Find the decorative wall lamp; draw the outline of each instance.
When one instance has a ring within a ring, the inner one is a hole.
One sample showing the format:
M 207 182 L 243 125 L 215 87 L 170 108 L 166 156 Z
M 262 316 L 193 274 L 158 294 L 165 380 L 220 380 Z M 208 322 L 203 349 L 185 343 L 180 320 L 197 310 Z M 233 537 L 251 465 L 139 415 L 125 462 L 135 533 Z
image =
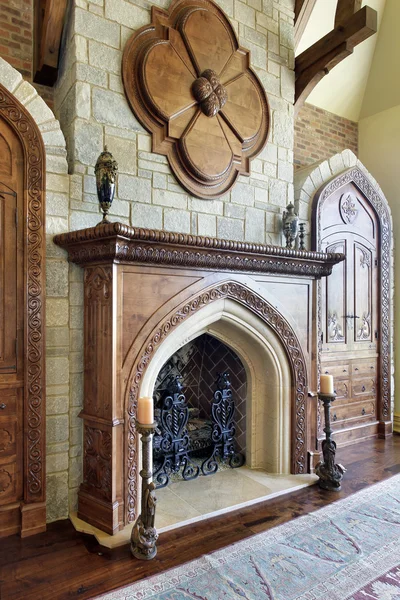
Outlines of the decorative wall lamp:
M 116 180 L 118 168 L 118 164 L 114 159 L 111 153 L 107 149 L 106 145 L 98 158 L 95 167 L 96 185 L 98 198 L 101 209 L 103 213 L 103 220 L 99 223 L 108 223 L 108 213 L 111 207 L 115 193 Z
M 234 184 L 239 174 L 250 175 L 250 160 L 260 152 L 267 140 L 270 121 L 268 101 L 263 87 L 250 66 L 250 53 L 239 46 L 235 32 L 226 15 L 212 0 L 173 0 L 168 12 L 153 6 L 151 23 L 135 32 L 127 43 L 124 52 L 122 70 L 125 91 L 131 107 L 137 118 L 152 135 L 152 151 L 166 156 L 177 179 L 188 192 L 200 198 L 216 198 L 227 192 Z
M 282 223 L 283 231 L 286 241 L 286 248 L 292 249 L 298 234 L 299 218 L 295 212 L 293 203 L 289 203 L 286 208 L 283 214 L 282 219 Z

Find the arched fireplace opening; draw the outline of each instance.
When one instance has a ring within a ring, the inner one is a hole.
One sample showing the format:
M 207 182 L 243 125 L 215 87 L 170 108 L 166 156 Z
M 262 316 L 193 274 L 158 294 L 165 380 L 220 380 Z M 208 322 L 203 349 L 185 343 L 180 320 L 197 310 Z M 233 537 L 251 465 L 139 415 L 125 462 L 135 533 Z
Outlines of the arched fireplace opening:
M 237 353 L 221 341 L 207 333 L 203 333 L 177 350 L 162 367 L 157 378 L 154 391 L 155 419 L 158 424 L 158 430 L 153 439 L 154 480 L 157 487 L 165 487 L 171 480 L 191 480 L 201 476 L 212 475 L 222 468 L 233 468 L 241 466 L 245 463 L 246 443 L 246 416 L 247 382 L 246 371 Z
M 246 465 L 252 469 L 262 469 L 270 473 L 282 474 L 291 472 L 292 436 L 292 372 L 287 352 L 281 340 L 272 327 L 243 305 L 229 298 L 224 298 L 214 302 L 188 318 L 174 329 L 158 347 L 143 376 L 140 395 L 153 395 L 156 389 L 158 377 L 163 368 L 174 354 L 189 343 L 205 334 L 229 348 L 240 360 L 246 375 L 246 418 L 245 439 L 242 443 L 246 453 Z
M 168 528 L 178 522 L 182 523 L 247 504 L 305 483 L 291 476 L 293 412 L 293 371 L 286 349 L 276 331 L 252 311 L 235 300 L 225 298 L 216 301 L 185 320 L 161 342 L 147 368 L 142 383 L 140 395 L 154 395 L 156 403 L 162 396 L 168 375 L 182 375 L 182 386 L 191 407 L 198 408 L 199 383 L 203 383 L 204 405 L 198 416 L 209 416 L 205 399 L 209 404 L 216 387 L 216 374 L 224 370 L 238 369 L 239 379 L 232 378 L 232 393 L 238 405 L 236 418 L 238 426 L 237 448 L 245 454 L 244 466 L 233 470 L 225 463 L 215 474 L 205 477 L 200 475 L 191 481 L 184 481 L 181 468 L 178 476 L 172 474 L 167 485 L 158 489 L 157 527 Z M 194 463 L 201 468 L 201 461 Z

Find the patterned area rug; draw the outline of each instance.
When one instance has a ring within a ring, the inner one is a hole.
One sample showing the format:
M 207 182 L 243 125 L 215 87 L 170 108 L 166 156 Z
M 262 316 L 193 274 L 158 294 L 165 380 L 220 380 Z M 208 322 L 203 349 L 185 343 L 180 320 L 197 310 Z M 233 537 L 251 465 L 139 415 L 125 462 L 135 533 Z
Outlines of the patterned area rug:
M 400 475 L 399 475 L 313 513 L 245 540 L 174 569 L 100 597 L 105 600 L 321 600 L 400 600 Z

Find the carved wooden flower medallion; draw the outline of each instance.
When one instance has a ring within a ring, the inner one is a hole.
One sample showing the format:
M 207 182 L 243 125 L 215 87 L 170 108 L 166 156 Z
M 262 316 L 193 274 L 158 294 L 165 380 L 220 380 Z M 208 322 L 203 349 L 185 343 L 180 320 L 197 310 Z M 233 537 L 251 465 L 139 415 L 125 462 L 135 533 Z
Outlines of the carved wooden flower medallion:
M 264 89 L 250 66 L 250 53 L 239 46 L 234 30 L 222 10 L 210 0 L 173 0 L 169 12 L 153 6 L 151 23 L 135 32 L 126 45 L 122 66 L 124 86 L 128 100 L 137 118 L 152 135 L 153 151 L 167 156 L 174 174 L 186 190 L 202 199 L 219 197 L 231 188 L 239 174 L 250 175 L 250 159 L 255 157 L 265 145 L 269 129 L 269 106 Z

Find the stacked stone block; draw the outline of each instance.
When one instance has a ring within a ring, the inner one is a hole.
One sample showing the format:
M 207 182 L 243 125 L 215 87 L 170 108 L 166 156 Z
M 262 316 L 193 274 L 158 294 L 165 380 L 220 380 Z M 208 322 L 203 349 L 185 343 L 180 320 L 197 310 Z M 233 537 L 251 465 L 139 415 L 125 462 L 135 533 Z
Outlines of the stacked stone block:
M 150 21 L 150 4 L 145 0 L 75 0 L 71 9 L 62 73 L 56 92 L 56 106 L 68 144 L 70 169 L 78 187 L 82 188 L 81 197 L 73 199 L 71 229 L 95 225 L 99 219 L 93 171 L 97 156 L 105 143 L 119 163 L 119 177 L 116 197 L 110 217 L 132 225 L 264 243 L 280 243 L 279 228 L 280 220 L 277 216 L 293 197 L 292 173 L 293 155 L 293 99 L 294 95 L 293 54 L 293 0 L 250 0 L 246 3 L 239 0 L 221 0 L 220 4 L 230 19 L 243 46 L 251 50 L 252 65 L 267 91 L 271 107 L 271 131 L 268 144 L 259 157 L 252 162 L 251 177 L 242 177 L 230 193 L 215 201 L 199 200 L 186 193 L 173 176 L 165 157 L 152 153 L 150 137 L 135 118 L 126 101 L 121 80 L 121 60 L 125 43 L 135 30 Z M 160 0 L 156 3 L 165 9 L 170 5 L 168 1 Z

